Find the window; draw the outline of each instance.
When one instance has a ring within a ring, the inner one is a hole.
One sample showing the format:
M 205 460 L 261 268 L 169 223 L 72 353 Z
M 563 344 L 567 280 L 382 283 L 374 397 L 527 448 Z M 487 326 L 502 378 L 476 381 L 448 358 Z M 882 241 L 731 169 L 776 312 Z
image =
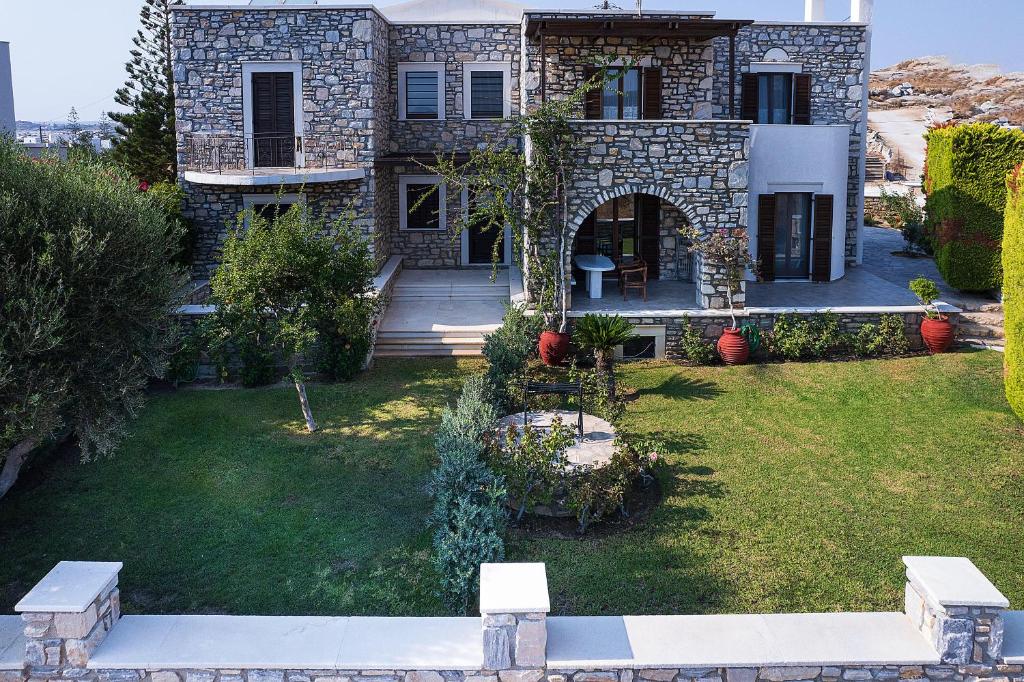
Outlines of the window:
M 406 120 L 444 120 L 444 65 L 435 63 L 409 63 L 399 65 L 399 118 Z
M 619 72 L 618 77 L 606 82 L 601 97 L 602 118 L 614 120 L 636 120 L 640 118 L 640 99 L 641 91 L 639 69 L 629 69 Z
M 465 119 L 493 119 L 508 118 L 511 114 L 511 64 L 507 62 L 469 62 L 464 64 L 463 93 L 463 109 Z
M 400 176 L 399 181 L 400 230 L 441 230 L 446 226 L 446 189 L 438 176 Z
M 761 124 L 792 124 L 793 96 L 793 76 L 789 73 L 760 73 L 758 77 L 758 110 L 756 123 Z
M 273 221 L 279 216 L 287 212 L 293 205 L 305 203 L 305 196 L 301 194 L 249 194 L 243 196 L 243 208 L 247 210 L 251 209 L 256 214 L 269 221 Z

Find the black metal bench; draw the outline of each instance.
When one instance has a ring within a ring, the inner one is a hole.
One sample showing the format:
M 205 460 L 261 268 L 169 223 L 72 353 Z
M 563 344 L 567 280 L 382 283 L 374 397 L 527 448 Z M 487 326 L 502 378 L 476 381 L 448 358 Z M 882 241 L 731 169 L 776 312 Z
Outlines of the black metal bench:
M 529 395 L 559 395 L 566 396 L 573 395 L 577 396 L 578 412 L 577 427 L 578 437 L 581 441 L 583 437 L 583 386 L 582 381 L 573 382 L 562 382 L 550 383 L 526 381 L 524 385 L 523 410 L 523 423 L 526 424 L 527 416 L 529 409 Z

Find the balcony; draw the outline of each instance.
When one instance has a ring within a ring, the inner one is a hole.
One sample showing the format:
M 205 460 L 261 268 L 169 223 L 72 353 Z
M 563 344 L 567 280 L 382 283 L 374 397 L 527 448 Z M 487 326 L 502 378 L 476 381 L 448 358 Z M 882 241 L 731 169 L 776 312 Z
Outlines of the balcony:
M 185 135 L 183 150 L 179 150 L 179 164 L 183 171 L 184 180 L 195 184 L 246 187 L 301 185 L 357 180 L 365 177 L 365 170 L 354 165 L 340 162 L 341 140 L 324 136 L 315 138 L 289 135 L 238 135 L 215 133 L 198 133 Z

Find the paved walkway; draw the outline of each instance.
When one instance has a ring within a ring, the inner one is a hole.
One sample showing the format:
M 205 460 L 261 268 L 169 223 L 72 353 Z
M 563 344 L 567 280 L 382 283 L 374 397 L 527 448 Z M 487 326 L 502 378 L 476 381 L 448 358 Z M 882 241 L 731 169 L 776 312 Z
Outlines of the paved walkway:
M 900 231 L 879 227 L 865 226 L 864 239 L 864 260 L 863 265 L 847 272 L 866 271 L 905 290 L 911 280 L 921 276 L 934 280 L 939 286 L 943 301 L 966 310 L 979 310 L 981 305 L 993 303 L 996 301 L 988 296 L 960 292 L 949 287 L 942 278 L 933 260 L 927 257 L 913 258 L 894 256 L 893 252 L 901 251 L 906 247 Z

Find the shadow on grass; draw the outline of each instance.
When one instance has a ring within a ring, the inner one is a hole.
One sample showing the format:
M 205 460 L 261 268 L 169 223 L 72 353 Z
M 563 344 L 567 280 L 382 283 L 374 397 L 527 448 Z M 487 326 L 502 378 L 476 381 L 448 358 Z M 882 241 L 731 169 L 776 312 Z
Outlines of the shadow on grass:
M 685 377 L 678 373 L 673 373 L 657 385 L 638 389 L 637 394 L 641 396 L 657 396 L 677 400 L 711 400 L 721 395 L 723 391 L 714 383 Z

